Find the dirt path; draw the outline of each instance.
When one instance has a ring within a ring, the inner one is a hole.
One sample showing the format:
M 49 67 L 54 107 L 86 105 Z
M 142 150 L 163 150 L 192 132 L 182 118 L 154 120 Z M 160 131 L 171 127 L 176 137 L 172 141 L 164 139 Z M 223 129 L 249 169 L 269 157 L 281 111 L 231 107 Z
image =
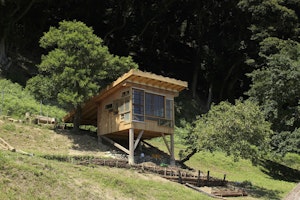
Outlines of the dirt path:
M 300 182 L 285 198 L 284 200 L 299 200 L 300 198 Z

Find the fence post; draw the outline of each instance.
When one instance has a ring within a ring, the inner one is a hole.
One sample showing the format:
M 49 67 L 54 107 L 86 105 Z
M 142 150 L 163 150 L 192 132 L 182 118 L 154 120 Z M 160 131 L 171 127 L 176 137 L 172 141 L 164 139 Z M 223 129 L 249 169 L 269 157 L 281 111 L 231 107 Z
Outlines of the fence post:
M 210 175 L 210 171 L 208 171 L 207 174 L 207 180 L 209 183 Z
M 198 171 L 197 183 L 197 187 L 201 186 L 200 185 L 200 180 L 201 176 L 200 178 L 201 173 L 199 169 Z
M 180 170 L 178 170 L 178 183 L 182 184 L 182 179 Z

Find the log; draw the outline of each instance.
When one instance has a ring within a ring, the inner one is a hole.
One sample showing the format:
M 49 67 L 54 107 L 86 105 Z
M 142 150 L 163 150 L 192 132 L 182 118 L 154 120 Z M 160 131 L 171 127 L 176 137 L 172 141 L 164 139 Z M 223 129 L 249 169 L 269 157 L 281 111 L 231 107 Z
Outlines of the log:
M 239 190 L 241 191 L 218 191 L 211 193 L 216 196 L 227 197 L 236 197 L 243 196 L 247 196 L 247 193 L 245 191 Z
M 16 149 L 13 147 L 3 139 L 0 137 L 0 142 L 1 142 L 3 146 L 7 147 L 8 150 L 13 151 Z
M 221 199 L 225 199 L 224 198 L 217 196 L 214 195 L 206 192 L 197 187 L 192 185 L 188 183 L 185 184 L 185 185 L 190 188 L 194 189 L 196 191 L 200 192 L 213 198 Z

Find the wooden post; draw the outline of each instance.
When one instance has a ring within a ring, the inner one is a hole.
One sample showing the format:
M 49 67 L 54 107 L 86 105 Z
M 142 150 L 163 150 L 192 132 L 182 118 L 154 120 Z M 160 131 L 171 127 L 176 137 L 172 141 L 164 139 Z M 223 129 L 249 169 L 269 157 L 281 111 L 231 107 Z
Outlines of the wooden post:
M 207 180 L 209 183 L 210 175 L 210 171 L 208 171 L 207 174 Z
M 226 174 L 224 174 L 223 182 L 224 181 L 225 183 L 226 179 Z
M 129 155 L 130 154 L 129 150 L 125 148 L 119 144 L 108 138 L 104 136 L 101 136 L 102 138 L 103 139 L 110 143 L 119 149 L 123 151 Z
M 171 134 L 170 137 L 170 150 L 171 150 L 170 154 L 171 152 L 170 157 L 170 164 L 171 166 L 175 166 L 175 162 L 174 151 L 174 134 Z
M 165 137 L 164 133 L 161 133 L 162 136 L 165 144 L 171 156 L 171 153 L 172 155 L 171 149 Z
M 135 129 L 131 128 L 129 130 L 129 151 L 128 162 L 130 165 L 135 164 L 134 159 L 134 130 Z
M 180 170 L 178 170 L 178 183 L 182 184 L 182 178 Z
M 139 143 L 142 136 L 144 132 L 144 130 L 140 131 L 140 132 L 136 140 L 135 141 L 134 146 L 134 150 L 135 150 L 138 144 Z
M 200 170 L 198 170 L 198 174 L 197 183 L 197 187 L 201 186 L 200 185 L 200 180 L 201 176 L 200 178 L 201 174 Z

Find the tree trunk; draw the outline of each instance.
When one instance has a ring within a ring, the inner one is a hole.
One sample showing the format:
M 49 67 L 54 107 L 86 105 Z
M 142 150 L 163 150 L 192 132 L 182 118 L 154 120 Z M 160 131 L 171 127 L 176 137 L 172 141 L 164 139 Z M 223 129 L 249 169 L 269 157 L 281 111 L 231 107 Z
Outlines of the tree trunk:
M 11 63 L 11 62 L 8 58 L 6 52 L 5 40 L 6 40 L 5 38 L 7 37 L 3 36 L 0 41 L 0 69 L 4 70 L 2 69 L 6 70 L 10 67 Z
M 200 55 L 200 50 L 198 47 L 198 49 L 195 56 L 193 64 L 194 66 L 192 81 L 192 97 L 195 99 L 197 96 L 197 88 L 198 84 L 199 72 L 201 68 Z
M 212 100 L 213 90 L 212 92 L 213 88 L 213 82 L 211 82 L 208 90 L 208 95 L 206 103 L 206 112 L 205 113 L 209 111 L 211 106 Z
M 74 132 L 78 132 L 79 131 L 79 127 L 81 124 L 81 119 L 82 109 L 80 105 L 76 107 L 76 109 L 73 121 L 73 130 Z
M 229 79 L 232 75 L 233 71 L 237 65 L 236 64 L 232 64 L 232 65 L 227 72 L 225 78 L 223 80 L 220 91 L 219 100 L 223 100 L 224 96 L 224 91 L 227 85 Z
M 184 163 L 190 159 L 196 152 L 197 154 L 197 149 L 193 149 L 191 153 L 190 153 L 183 159 L 178 162 L 182 164 Z
M 0 40 L 0 70 L 2 69 L 7 70 L 10 66 L 12 63 L 8 56 L 7 55 L 7 47 L 6 45 L 7 41 L 7 37 L 10 33 L 12 29 L 12 28 L 19 20 L 23 18 L 25 14 L 29 11 L 35 1 L 36 0 L 31 0 L 30 2 L 18 1 L 8 1 L 4 3 L 7 5 L 5 9 L 9 9 L 5 11 L 10 14 L 5 15 L 4 19 L 1 19 L 1 30 L 2 28 L 0 35 L 1 39 Z M 25 5 L 24 7 L 22 4 L 23 2 Z M 20 11 L 21 7 L 23 9 Z

